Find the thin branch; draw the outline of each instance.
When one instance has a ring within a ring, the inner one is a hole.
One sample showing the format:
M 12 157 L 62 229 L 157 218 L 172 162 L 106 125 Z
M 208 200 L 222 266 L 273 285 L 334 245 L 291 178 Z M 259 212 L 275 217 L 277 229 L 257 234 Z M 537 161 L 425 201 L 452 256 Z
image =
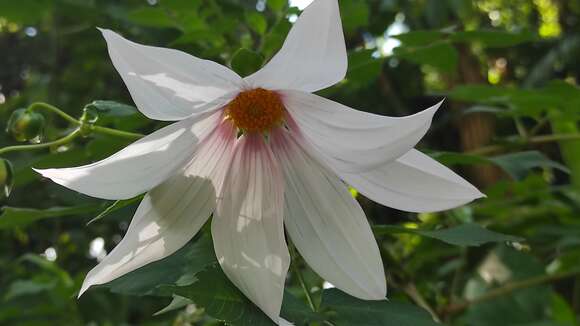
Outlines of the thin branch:
M 506 284 L 502 286 L 489 291 L 481 296 L 470 300 L 466 300 L 452 304 L 444 308 L 442 312 L 445 314 L 453 314 L 458 313 L 473 305 L 489 301 L 505 295 L 507 295 L 517 290 L 536 286 L 557 281 L 575 276 L 580 274 L 580 269 L 549 275 L 544 275 L 527 279 L 522 281 L 518 281 Z
M 441 322 L 440 318 L 433 308 L 431 307 L 420 293 L 416 287 L 414 283 L 407 283 L 402 289 L 416 304 L 424 309 L 431 314 L 431 317 L 437 322 Z
M 35 150 L 47 148 L 66 144 L 70 142 L 76 138 L 81 135 L 80 129 L 75 129 L 74 131 L 66 136 L 61 138 L 54 141 L 49 142 L 40 144 L 24 145 L 11 146 L 0 148 L 0 155 L 10 152 L 19 151 Z
M 516 146 L 523 146 L 533 144 L 539 144 L 553 142 L 563 141 L 580 140 L 580 133 L 574 133 L 572 134 L 557 134 L 537 136 L 531 137 L 518 143 L 510 144 Z M 487 155 L 499 152 L 504 150 L 509 146 L 503 145 L 491 145 L 487 146 L 481 147 L 471 151 L 468 151 L 467 154 L 478 155 Z

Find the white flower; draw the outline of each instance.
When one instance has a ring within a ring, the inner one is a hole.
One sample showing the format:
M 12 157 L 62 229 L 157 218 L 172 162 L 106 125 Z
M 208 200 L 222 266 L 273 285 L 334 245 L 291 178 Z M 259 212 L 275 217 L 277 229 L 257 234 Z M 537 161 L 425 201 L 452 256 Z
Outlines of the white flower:
M 93 285 L 105 283 L 173 253 L 189 241 L 213 213 L 212 232 L 216 255 L 224 271 L 233 283 L 278 324 L 285 280 L 290 260 L 284 234 L 284 228 L 307 263 L 323 278 L 345 292 L 362 299 L 379 300 L 386 297 L 386 284 L 379 250 L 363 211 L 343 181 L 374 201 L 394 208 L 415 212 L 442 210 L 464 204 L 482 196 L 478 190 L 448 169 L 413 148 L 428 130 L 433 116 L 440 104 L 412 116 L 393 118 L 358 111 L 310 93 L 331 86 L 344 78 L 347 68 L 347 56 L 337 0 L 316 0 L 304 11 L 291 30 L 281 50 L 261 70 L 244 79 L 226 67 L 175 50 L 141 45 L 127 40 L 109 30 L 102 30 L 113 62 L 128 88 L 138 108 L 151 119 L 179 121 L 149 135 L 102 161 L 81 167 L 40 170 L 41 174 L 66 187 L 91 196 L 113 200 L 126 199 L 147 192 L 120 244 L 87 275 L 80 293 Z

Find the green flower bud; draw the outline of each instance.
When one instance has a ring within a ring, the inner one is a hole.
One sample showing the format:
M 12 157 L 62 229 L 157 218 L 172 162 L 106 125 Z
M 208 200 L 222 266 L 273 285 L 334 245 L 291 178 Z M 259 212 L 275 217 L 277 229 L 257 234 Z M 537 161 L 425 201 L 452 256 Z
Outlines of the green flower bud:
M 11 163 L 7 160 L 0 158 L 0 200 L 6 199 L 10 194 L 14 184 L 14 171 Z
M 18 141 L 24 142 L 25 141 L 29 141 L 41 136 L 44 126 L 45 120 L 43 115 L 39 113 L 29 111 L 26 109 L 17 109 L 12 114 L 8 122 L 6 131 L 14 137 Z

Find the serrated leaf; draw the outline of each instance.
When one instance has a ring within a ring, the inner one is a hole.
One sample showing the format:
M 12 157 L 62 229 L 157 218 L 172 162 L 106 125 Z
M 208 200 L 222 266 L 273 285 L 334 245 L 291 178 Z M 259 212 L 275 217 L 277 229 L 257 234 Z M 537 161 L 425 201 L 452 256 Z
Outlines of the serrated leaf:
M 197 305 L 204 307 L 207 313 L 213 317 L 232 325 L 241 326 L 249 326 L 274 325 L 274 323 L 257 307 L 238 290 L 227 278 L 217 263 L 196 275 L 197 281 L 190 285 L 185 287 L 172 287 L 171 291 L 179 295 L 187 298 L 191 300 Z M 324 316 L 311 311 L 307 305 L 294 297 L 289 293 L 285 291 L 281 312 L 281 316 L 287 320 L 298 325 L 314 321 L 319 321 L 324 320 Z
M 215 318 L 236 326 L 267 326 L 276 325 L 265 314 L 242 294 L 225 276 L 218 265 L 216 263 L 207 269 L 197 274 L 198 281 L 186 287 L 175 287 L 171 290 L 176 294 L 185 297 L 191 300 L 196 304 L 203 307 L 208 314 Z
M 429 230 L 415 229 L 392 225 L 377 225 L 373 226 L 373 231 L 377 234 L 386 234 L 390 233 L 394 234 L 399 233 L 409 233 L 436 239 L 453 245 L 464 246 L 479 246 L 486 243 L 499 242 L 510 242 L 523 241 L 523 239 L 518 237 L 491 231 L 476 224 L 472 223 L 470 223 L 445 229 L 435 230 Z
M 332 320 L 332 324 L 338 326 L 350 326 L 354 325 L 363 326 L 436 326 L 441 325 L 433 321 L 429 313 L 420 308 L 413 305 L 392 300 L 374 301 L 367 301 L 358 299 L 350 296 L 336 289 L 329 289 L 324 291 L 321 305 L 322 309 L 329 310 L 337 314 Z
M 255 72 L 261 68 L 263 63 L 264 59 L 261 55 L 253 51 L 244 48 L 240 48 L 233 56 L 230 64 L 231 68 L 241 76 L 247 76 Z
M 23 208 L 6 206 L 2 208 L 2 215 L 0 215 L 0 230 L 16 227 L 22 227 L 37 221 L 45 219 L 77 215 L 84 216 L 92 214 L 102 209 L 102 205 L 84 205 L 69 207 L 55 207 L 44 209 Z

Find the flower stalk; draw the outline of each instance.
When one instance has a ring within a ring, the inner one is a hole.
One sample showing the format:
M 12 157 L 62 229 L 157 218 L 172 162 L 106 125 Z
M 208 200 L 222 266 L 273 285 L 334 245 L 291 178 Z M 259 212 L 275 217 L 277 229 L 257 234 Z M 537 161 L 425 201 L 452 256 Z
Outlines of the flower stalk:
M 93 125 L 94 123 L 83 118 L 77 119 L 64 112 L 55 106 L 42 102 L 34 102 L 26 109 L 30 112 L 41 110 L 47 111 L 57 115 L 73 125 L 77 126 L 74 131 L 63 137 L 53 141 L 39 144 L 8 146 L 0 149 L 0 154 L 4 154 L 9 152 L 35 150 L 58 146 L 67 144 L 80 136 L 87 136 L 92 133 L 96 133 L 134 140 L 144 137 L 142 134 L 124 131 L 111 128 Z

